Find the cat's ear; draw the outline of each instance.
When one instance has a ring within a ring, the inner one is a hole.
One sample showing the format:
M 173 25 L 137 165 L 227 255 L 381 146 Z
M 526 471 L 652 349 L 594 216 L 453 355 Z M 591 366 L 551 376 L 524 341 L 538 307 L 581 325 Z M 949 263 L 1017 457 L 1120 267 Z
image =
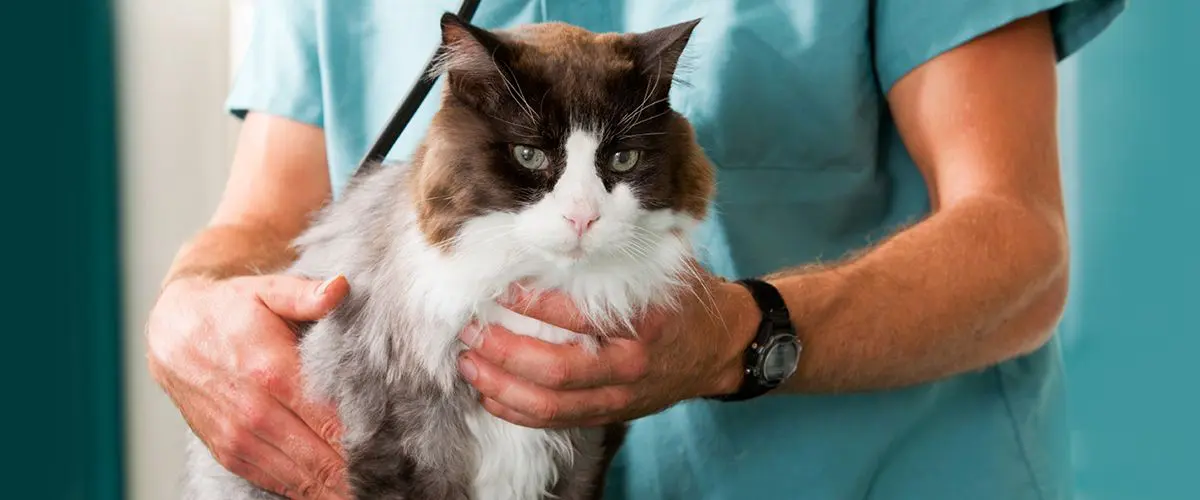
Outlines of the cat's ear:
M 453 13 L 446 12 L 441 19 L 442 41 L 434 70 L 438 73 L 451 72 L 466 76 L 484 77 L 495 73 L 498 60 L 507 58 L 507 50 L 503 42 L 491 32 L 468 23 Z
M 694 30 L 701 20 L 700 18 L 633 35 L 639 65 L 649 78 L 670 82 L 675 76 L 680 60 Z
M 446 74 L 449 91 L 459 100 L 480 109 L 489 109 L 495 106 L 507 82 L 516 77 L 511 67 L 511 48 L 497 36 L 485 29 L 469 24 L 454 14 L 446 13 L 441 18 L 442 41 L 433 68 L 433 74 Z

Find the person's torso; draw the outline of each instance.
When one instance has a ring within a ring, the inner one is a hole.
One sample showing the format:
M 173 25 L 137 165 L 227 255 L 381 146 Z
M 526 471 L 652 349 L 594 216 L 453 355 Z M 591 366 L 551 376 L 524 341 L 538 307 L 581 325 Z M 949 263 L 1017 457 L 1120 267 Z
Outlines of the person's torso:
M 717 167 L 718 192 L 713 213 L 695 241 L 709 270 L 729 278 L 756 275 L 818 260 L 831 261 L 880 239 L 898 226 L 925 215 L 929 207 L 926 187 L 899 139 L 879 89 L 870 37 L 870 3 L 866 0 L 810 0 L 793 2 L 705 0 L 573 1 L 495 0 L 482 2 L 474 23 L 490 29 L 546 20 L 566 21 L 594 31 L 641 31 L 702 17 L 689 45 L 680 78 L 689 83 L 672 88 L 672 105 L 692 122 L 701 145 Z M 839 397 L 775 396 L 737 405 L 692 401 L 636 422 L 612 474 L 610 498 L 815 498 L 1056 498 L 1064 476 L 1057 344 L 1052 343 L 1034 355 L 977 373 L 905 390 Z M 334 188 L 339 190 L 424 67 L 440 38 L 439 15 L 458 9 L 458 1 L 319 0 L 318 27 L 325 128 Z M 401 160 L 413 152 L 439 102 L 439 83 L 389 156 Z

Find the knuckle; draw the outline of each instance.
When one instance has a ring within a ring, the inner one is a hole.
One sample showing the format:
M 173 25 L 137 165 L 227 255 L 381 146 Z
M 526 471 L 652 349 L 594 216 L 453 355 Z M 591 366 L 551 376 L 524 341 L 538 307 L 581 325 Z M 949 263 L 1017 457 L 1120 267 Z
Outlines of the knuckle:
M 307 479 L 295 489 L 299 498 L 306 499 L 316 499 L 321 497 L 324 493 L 324 484 L 318 480 L 312 479 Z
M 543 380 L 545 384 L 551 387 L 558 388 L 564 386 L 570 381 L 571 375 L 571 370 L 568 364 L 564 361 L 559 360 L 551 363 L 547 366 L 543 373 Z
M 315 475 L 315 482 L 321 485 L 327 485 L 331 484 L 341 476 L 341 469 L 338 464 L 330 462 L 319 465 Z
M 282 375 L 284 364 L 277 354 L 263 353 L 255 356 L 248 362 L 247 368 L 249 378 L 258 385 L 269 390 L 285 389 L 286 381 Z
M 509 337 L 501 330 L 493 328 L 489 328 L 480 338 L 479 352 L 488 353 L 491 358 L 500 360 L 506 363 L 511 359 L 510 353 L 512 349 L 508 341 Z
M 252 452 L 255 439 L 253 434 L 249 429 L 239 428 L 231 431 L 227 437 L 219 444 L 223 452 L 234 457 L 242 457 L 249 456 Z
M 553 420 L 559 415 L 560 409 L 555 401 L 547 399 L 540 399 L 533 404 L 531 411 L 532 416 L 540 420 L 544 420 L 548 421 Z
M 650 361 L 648 353 L 643 349 L 634 349 L 631 353 L 626 362 L 625 367 L 628 377 L 632 381 L 641 381 L 649 375 Z
M 632 391 L 626 388 L 614 388 L 610 394 L 611 409 L 623 409 L 629 407 L 634 401 L 634 396 Z
M 213 458 L 223 467 L 230 472 L 240 477 L 245 477 L 251 472 L 249 464 L 242 460 L 235 458 L 235 456 L 226 451 L 213 451 Z
M 286 383 L 279 370 L 271 366 L 265 366 L 260 368 L 256 368 L 251 371 L 251 376 L 252 380 L 272 394 L 283 392 L 286 387 Z
M 266 405 L 256 403 L 249 406 L 243 413 L 242 420 L 243 430 L 250 432 L 260 431 L 268 428 L 271 419 L 270 410 Z
M 335 419 L 329 419 L 320 425 L 318 431 L 319 435 L 326 441 L 332 443 L 338 441 L 340 433 L 340 427 L 339 422 Z

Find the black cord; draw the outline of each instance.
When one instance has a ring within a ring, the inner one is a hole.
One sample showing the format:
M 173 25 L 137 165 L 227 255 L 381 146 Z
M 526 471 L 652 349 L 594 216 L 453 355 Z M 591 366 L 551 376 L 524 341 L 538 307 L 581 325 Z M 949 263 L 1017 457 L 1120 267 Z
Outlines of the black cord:
M 436 81 L 436 77 L 429 77 L 435 63 L 438 53 L 436 50 L 410 91 L 397 109 L 359 165 L 356 172 L 365 170 L 370 164 L 377 164 L 383 161 L 428 95 Z M 481 0 L 464 0 L 457 14 L 459 18 L 469 23 L 473 17 Z

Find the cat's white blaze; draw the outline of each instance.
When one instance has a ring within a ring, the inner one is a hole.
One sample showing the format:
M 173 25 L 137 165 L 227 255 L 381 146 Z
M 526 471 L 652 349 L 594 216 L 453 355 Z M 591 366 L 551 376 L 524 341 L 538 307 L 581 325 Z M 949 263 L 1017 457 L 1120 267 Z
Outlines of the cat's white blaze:
M 596 163 L 600 142 L 598 135 L 580 128 L 575 128 L 569 134 L 564 144 L 565 158 L 565 168 L 550 195 L 559 205 L 564 218 L 598 216 L 602 200 L 607 193 L 597 171 Z

